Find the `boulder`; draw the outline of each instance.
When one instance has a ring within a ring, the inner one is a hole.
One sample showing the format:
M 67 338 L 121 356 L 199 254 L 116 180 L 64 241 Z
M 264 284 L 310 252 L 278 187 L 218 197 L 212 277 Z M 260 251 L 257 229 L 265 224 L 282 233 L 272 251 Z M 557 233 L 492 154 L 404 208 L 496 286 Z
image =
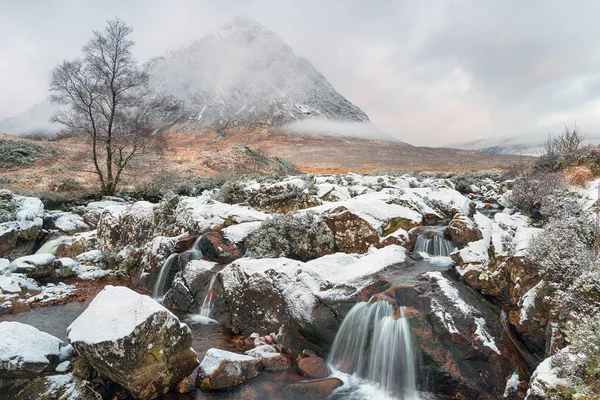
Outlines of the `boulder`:
M 337 378 L 325 378 L 327 379 L 322 379 L 304 382 L 300 382 L 287 385 L 284 389 L 285 397 L 293 400 L 314 400 L 327 399 L 335 389 L 343 385 L 343 382 Z
M 247 222 L 229 226 L 223 229 L 222 232 L 224 238 L 231 242 L 236 243 L 243 243 L 250 234 L 260 228 L 262 224 L 262 221 L 255 221 L 253 222 Z
M 328 377 L 331 373 L 331 371 L 324 359 L 320 357 L 305 357 L 300 360 L 298 364 L 298 368 L 301 375 L 309 379 L 317 379 L 324 378 Z
M 322 257 L 305 263 L 285 258 L 261 259 L 238 259 L 218 273 L 218 280 L 223 288 L 222 301 L 226 312 L 219 321 L 226 325 L 231 326 L 235 333 L 249 335 L 254 332 L 282 332 L 281 344 L 295 351 L 311 348 L 321 351 L 331 343 L 339 327 L 340 319 L 358 299 L 367 300 L 371 295 L 384 290 L 395 281 L 393 271 L 413 263 L 406 255 L 406 249 L 393 245 L 381 249 L 371 248 L 368 253 L 361 255 L 338 253 Z
M 60 266 L 54 255 L 48 254 L 33 254 L 35 255 L 25 256 L 17 259 L 12 262 L 9 267 L 12 272 L 25 274 L 27 277 L 35 279 L 44 279 L 53 277 L 55 273 L 55 269 Z
M 73 235 L 72 240 L 70 244 L 65 244 L 61 245 L 57 248 L 56 255 L 58 257 L 69 257 L 73 258 L 80 254 L 84 253 L 91 250 L 98 249 L 97 230 L 92 231 L 79 233 Z
M 206 232 L 200 239 L 199 244 L 199 248 L 202 253 L 202 256 L 209 259 L 223 264 L 232 262 L 234 260 L 243 256 L 243 251 L 236 245 L 225 239 L 221 233 L 217 232 Z
M 103 268 L 107 266 L 107 263 L 103 253 L 99 250 L 92 250 L 82 253 L 76 256 L 75 260 L 80 264 L 95 266 L 101 267 Z
M 101 375 L 119 384 L 131 393 L 133 397 L 141 399 L 152 399 L 162 395 L 177 387 L 178 383 L 189 375 L 198 364 L 196 354 L 191 348 L 192 339 L 190 329 L 168 310 L 149 297 L 137 293 L 125 287 L 116 287 L 108 285 L 93 300 L 88 307 L 67 329 L 68 339 L 78 353 Z
M 323 218 L 333 233 L 336 249 L 343 252 L 350 253 L 363 253 L 367 251 L 369 247 L 373 246 L 377 247 L 379 244 L 379 236 L 377 230 L 371 226 L 368 222 L 349 211 L 346 207 L 340 206 L 323 214 Z
M 171 285 L 171 289 L 166 293 L 164 301 L 165 306 L 187 312 L 193 312 L 198 310 L 210 289 L 214 291 L 218 288 L 209 288 L 212 277 L 218 272 L 218 264 L 204 260 L 192 260 L 185 265 L 182 270 L 176 273 Z M 215 296 L 214 300 L 220 302 L 219 296 Z M 214 282 L 215 286 L 218 283 Z
M 0 195 L 0 255 L 8 256 L 12 252 L 19 242 L 26 242 L 35 240 L 41 232 L 43 225 L 44 207 L 42 202 L 38 198 L 15 195 L 4 189 Z M 16 258 L 13 256 L 7 258 Z
M 0 323 L 0 379 L 30 379 L 45 374 L 53 372 L 61 360 L 61 351 L 62 341 L 59 339 L 32 326 L 16 322 L 5 321 Z
M 457 213 L 450 222 L 444 234 L 457 246 L 462 247 L 470 243 L 483 239 L 483 234 L 479 228 L 473 223 L 473 221 L 461 213 Z
M 90 226 L 95 228 L 99 221 L 101 215 L 104 210 L 105 209 L 110 206 L 118 206 L 126 204 L 122 199 L 113 198 L 109 199 L 104 197 L 102 201 L 92 202 L 88 203 L 84 210 L 83 214 L 83 218 L 86 223 Z
M 69 235 L 90 230 L 90 227 L 81 216 L 73 213 L 60 211 L 47 211 L 44 216 L 44 229 L 51 230 L 57 230 L 66 234 Z
M 199 367 L 196 383 L 197 386 L 204 390 L 211 390 L 222 389 L 237 386 L 254 377 L 260 374 L 262 368 L 260 361 L 256 358 L 214 348 L 210 348 L 207 352 Z
M 253 349 L 246 351 L 245 354 L 255 358 L 259 359 L 264 370 L 269 371 L 279 371 L 291 368 L 291 362 L 288 357 L 281 353 L 273 346 L 268 344 L 264 344 L 256 347 Z

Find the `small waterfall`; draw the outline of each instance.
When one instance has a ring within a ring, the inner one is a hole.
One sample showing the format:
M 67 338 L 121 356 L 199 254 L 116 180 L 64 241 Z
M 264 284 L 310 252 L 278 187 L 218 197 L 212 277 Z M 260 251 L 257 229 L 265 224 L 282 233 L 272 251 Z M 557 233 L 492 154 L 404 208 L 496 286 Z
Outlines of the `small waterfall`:
M 203 256 L 199 246 L 202 236 L 199 236 L 188 250 L 182 253 L 175 253 L 170 255 L 163 264 L 153 288 L 153 299 L 161 299 L 164 295 L 166 282 L 174 262 L 177 261 L 177 263 L 182 269 L 190 261 L 199 259 Z
M 167 277 L 170 271 L 172 265 L 179 256 L 179 253 L 174 253 L 169 256 L 165 261 L 162 266 L 158 277 L 155 283 L 153 290 L 153 298 L 158 299 L 162 298 L 164 294 L 164 289 Z
M 388 302 L 379 301 L 373 304 L 362 302 L 356 304 L 345 318 L 334 340 L 328 361 L 333 368 L 342 372 L 360 377 L 380 385 L 383 389 L 396 395 L 401 395 L 403 399 L 419 399 L 416 381 L 416 360 L 412 335 L 408 321 L 404 314 L 404 307 L 400 308 L 399 318 L 394 318 L 394 308 Z
M 450 241 L 445 239 L 441 236 L 437 235 L 433 235 L 430 239 L 423 236 L 419 235 L 416 240 L 414 251 L 416 253 L 426 253 L 432 256 L 441 256 L 446 257 L 450 255 L 455 249 L 454 244 Z
M 45 243 L 37 250 L 35 254 L 50 254 L 55 255 L 58 248 L 61 244 L 71 243 L 73 237 L 69 236 L 62 236 L 49 240 Z
M 204 299 L 199 313 L 201 317 L 210 318 L 211 316 L 212 309 L 214 302 L 214 296 L 215 298 L 213 287 L 216 279 L 216 275 L 213 275 L 210 281 L 207 293 Z

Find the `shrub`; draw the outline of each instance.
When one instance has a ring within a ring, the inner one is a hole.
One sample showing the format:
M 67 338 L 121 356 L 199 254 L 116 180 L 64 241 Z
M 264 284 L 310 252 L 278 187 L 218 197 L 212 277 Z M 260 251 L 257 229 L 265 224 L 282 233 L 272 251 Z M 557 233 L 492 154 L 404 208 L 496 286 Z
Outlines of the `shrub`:
M 82 188 L 81 184 L 74 179 L 66 176 L 62 176 L 53 181 L 48 184 L 48 189 L 55 192 L 70 192 L 75 191 L 83 189 Z
M 311 212 L 291 214 L 276 215 L 264 222 L 261 228 L 251 234 L 246 241 L 248 257 L 257 258 L 286 257 L 305 261 L 332 253 L 334 249 L 334 237 L 332 232 L 321 217 Z
M 6 169 L 21 168 L 29 165 L 39 158 L 46 157 L 52 155 L 53 151 L 41 145 L 21 140 L 4 139 L 0 138 L 0 168 Z
M 228 181 L 224 184 L 223 184 L 215 196 L 215 199 L 221 202 L 229 204 L 236 204 L 241 203 L 247 201 L 248 197 L 248 193 L 244 184 L 240 182 L 236 181 Z
M 580 163 L 580 154 L 581 156 L 580 146 L 584 139 L 584 135 L 576 125 L 570 128 L 567 125 L 563 133 L 555 136 L 550 135 L 544 145 L 543 153 L 534 164 L 534 168 L 538 170 L 554 172 Z
M 576 194 L 566 189 L 555 189 L 543 198 L 541 202 L 540 211 L 541 214 L 549 219 L 562 219 L 572 217 L 586 216 L 585 205 Z
M 528 172 L 517 179 L 514 184 L 509 200 L 512 206 L 517 209 L 530 214 L 535 218 L 541 218 L 540 210 L 545 197 L 555 190 L 564 188 L 564 182 L 561 174 L 557 173 L 535 172 Z
M 585 369 L 585 375 L 584 380 L 588 386 L 582 391 L 590 398 L 597 398 L 600 393 L 600 329 L 597 328 L 600 326 L 600 311 L 596 311 L 594 314 L 583 317 L 569 327 L 567 334 L 570 344 L 572 353 L 576 355 L 578 363 L 582 364 Z
M 588 270 L 594 261 L 592 249 L 594 241 L 594 225 L 588 218 L 565 218 L 567 219 L 553 221 L 545 230 L 531 240 L 527 255 L 530 261 L 538 265 L 541 278 L 553 286 L 563 290 L 569 287 L 584 271 Z
M 577 167 L 573 167 L 566 170 L 564 175 L 567 182 L 573 185 L 580 186 L 585 186 L 585 184 L 593 178 L 592 172 L 588 167 L 584 166 L 579 166 Z

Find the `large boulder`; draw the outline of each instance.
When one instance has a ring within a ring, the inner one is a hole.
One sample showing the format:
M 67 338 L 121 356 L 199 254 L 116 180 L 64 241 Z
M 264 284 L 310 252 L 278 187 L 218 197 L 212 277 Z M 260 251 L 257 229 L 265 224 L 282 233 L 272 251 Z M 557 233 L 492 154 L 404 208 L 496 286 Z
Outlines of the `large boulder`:
M 392 245 L 381 249 L 372 248 L 368 253 L 361 255 L 338 253 L 322 257 L 305 263 L 285 258 L 265 259 L 238 259 L 218 273 L 218 280 L 223 288 L 222 299 L 223 314 L 217 319 L 224 324 L 232 327 L 234 332 L 249 335 L 254 332 L 281 332 L 282 336 L 280 343 L 286 347 L 296 351 L 310 348 L 321 351 L 330 345 L 339 327 L 340 319 L 357 300 L 368 300 L 372 295 L 385 289 L 395 282 L 394 271 L 411 264 L 403 247 Z
M 119 384 L 129 391 L 137 399 L 152 399 L 167 393 L 191 373 L 198 364 L 196 354 L 191 348 L 191 332 L 188 326 L 180 322 L 176 316 L 148 296 L 141 295 L 125 287 L 116 287 L 108 285 L 94 299 L 87 308 L 67 329 L 69 340 L 79 355 L 83 357 L 103 376 Z
M 512 344 L 511 339 L 504 330 L 499 317 L 484 303 L 467 288 L 446 273 L 437 271 L 425 273 L 421 281 L 397 286 L 375 297 L 390 302 L 395 306 L 405 306 L 404 312 L 410 323 L 412 332 L 415 336 L 422 353 L 423 364 L 422 375 L 428 377 L 429 388 L 437 394 L 459 398 L 497 399 L 502 397 L 508 379 L 516 368 L 524 362 Z
M 199 240 L 199 248 L 202 253 L 202 256 L 223 264 L 231 262 L 234 260 L 243 256 L 243 252 L 241 248 L 235 244 L 225 239 L 221 233 L 217 232 L 206 232 Z
M 16 322 L 5 321 L 0 323 L 0 379 L 29 379 L 45 374 L 52 373 L 61 360 L 61 355 L 62 341 L 59 339 L 32 326 Z
M 35 254 L 28 256 L 20 257 L 12 262 L 9 267 L 12 272 L 25 274 L 27 277 L 35 279 L 45 279 L 53 277 L 55 273 L 55 268 L 61 267 L 53 254 Z
M 542 231 L 538 228 L 532 227 L 530 219 L 522 214 L 507 214 L 503 213 L 495 214 L 492 221 L 478 212 L 474 217 L 476 223 L 482 231 L 483 239 L 470 243 L 462 249 L 452 254 L 457 270 L 469 285 L 485 294 L 493 297 L 499 301 L 516 307 L 524 295 L 539 282 L 538 267 L 526 258 L 526 252 L 533 237 Z
M 210 348 L 207 352 L 198 370 L 196 385 L 202 389 L 207 390 L 214 390 L 227 388 L 237 386 L 254 377 L 260 374 L 262 367 L 260 361 L 256 358 L 214 348 Z
M 0 192 L 0 254 L 12 259 L 18 257 L 23 252 L 28 253 L 34 244 L 33 242 L 40 234 L 43 226 L 44 208 L 43 203 L 37 198 L 15 195 L 5 189 Z M 15 247 L 22 247 L 26 247 L 20 250 Z

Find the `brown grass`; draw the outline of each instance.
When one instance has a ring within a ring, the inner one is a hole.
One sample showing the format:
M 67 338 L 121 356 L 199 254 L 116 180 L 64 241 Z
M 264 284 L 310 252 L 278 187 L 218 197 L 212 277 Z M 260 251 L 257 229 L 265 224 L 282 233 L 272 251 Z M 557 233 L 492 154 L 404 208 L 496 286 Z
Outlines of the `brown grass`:
M 583 187 L 589 181 L 593 179 L 593 175 L 591 170 L 587 167 L 583 166 L 578 166 L 576 167 L 572 167 L 567 169 L 564 174 L 566 181 L 570 184 Z

